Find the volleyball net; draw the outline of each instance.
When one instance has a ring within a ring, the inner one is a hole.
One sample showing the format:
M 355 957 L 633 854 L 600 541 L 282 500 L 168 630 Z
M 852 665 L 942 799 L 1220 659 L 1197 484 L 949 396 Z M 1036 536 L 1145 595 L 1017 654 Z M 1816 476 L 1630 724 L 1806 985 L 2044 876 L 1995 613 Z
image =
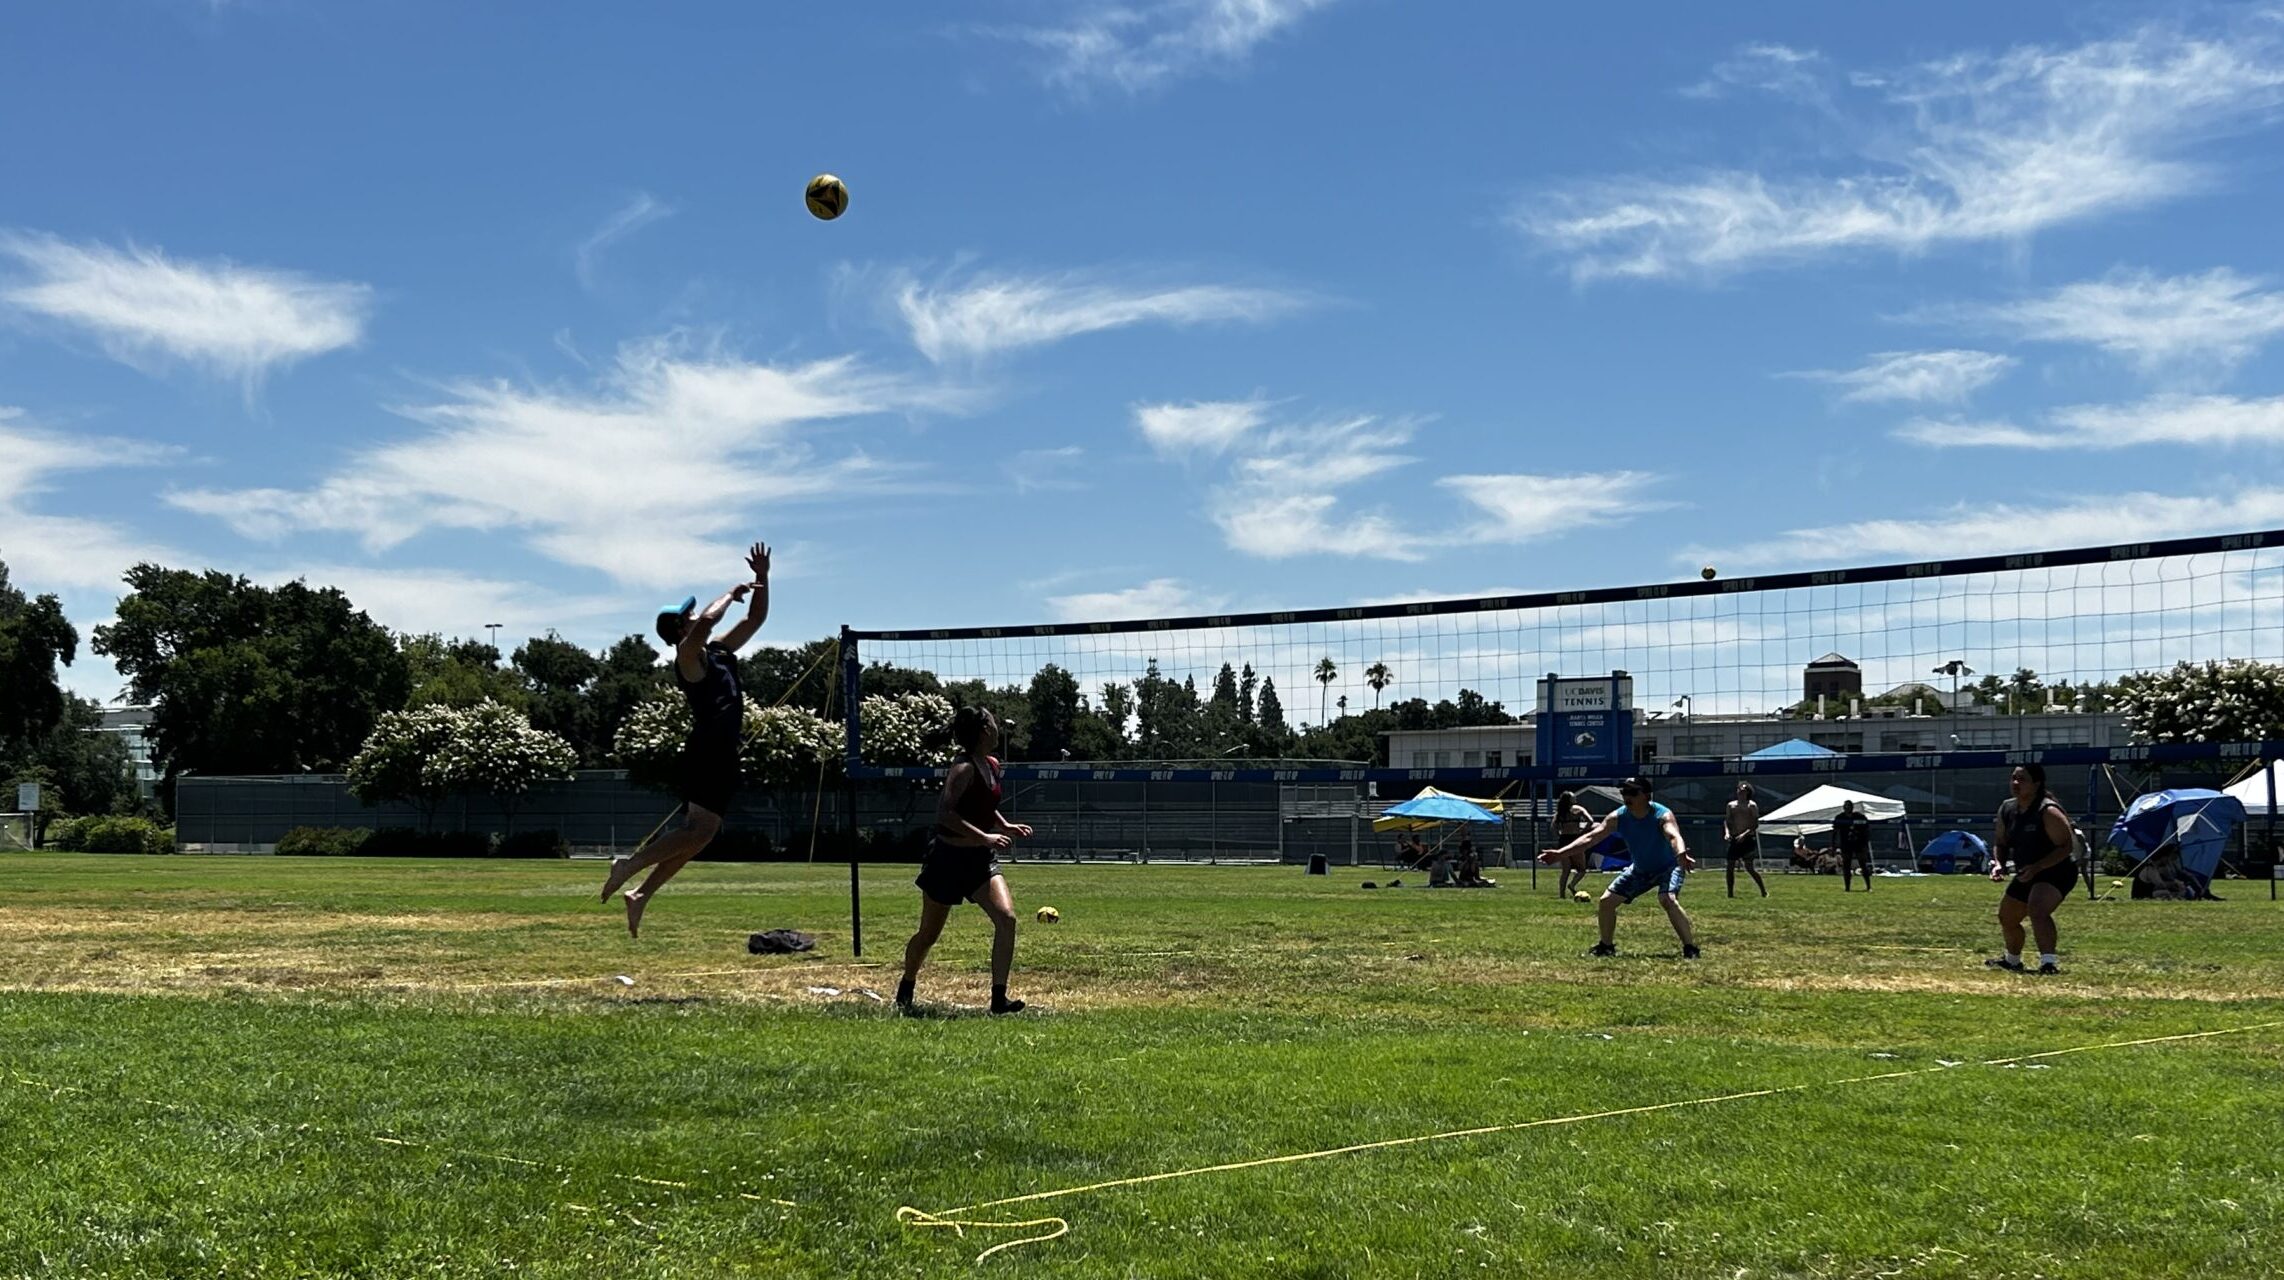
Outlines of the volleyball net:
M 857 709 L 864 694 L 928 683 L 1015 720 L 1005 747 L 1012 777 L 1039 779 L 1494 783 L 1736 771 L 1862 771 L 2274 755 L 2271 743 L 2133 745 L 2122 734 L 2074 731 L 2109 715 L 2119 677 L 2214 659 L 2284 660 L 2284 530 L 2046 552 L 1466 599 L 1398 601 L 1202 616 L 890 630 L 843 628 L 841 646 L 853 777 L 930 774 L 935 765 L 869 750 Z M 1508 749 L 1391 758 L 1389 744 L 1423 732 L 1502 728 Z M 1760 754 L 1794 739 L 1838 739 L 1837 754 Z M 1876 722 L 1893 731 L 1850 738 L 1840 729 Z M 2032 735 L 2015 730 L 2026 716 L 2047 727 Z

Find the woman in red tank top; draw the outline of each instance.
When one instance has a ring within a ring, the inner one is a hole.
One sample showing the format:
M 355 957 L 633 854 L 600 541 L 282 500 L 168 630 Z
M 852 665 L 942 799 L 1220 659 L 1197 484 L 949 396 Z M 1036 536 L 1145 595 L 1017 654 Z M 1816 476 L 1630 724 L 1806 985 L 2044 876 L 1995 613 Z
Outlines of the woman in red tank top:
M 1017 932 L 1014 905 L 996 855 L 1011 846 L 1012 838 L 1032 836 L 1029 825 L 1009 822 L 998 812 L 1003 793 L 1000 762 L 990 754 L 1000 741 L 997 723 L 989 711 L 971 706 L 958 709 L 951 730 L 965 757 L 950 769 L 939 804 L 936 823 L 916 884 L 923 894 L 920 924 L 907 946 L 904 972 L 895 998 L 899 1008 L 909 1010 L 913 1004 L 918 973 L 954 907 L 963 900 L 976 902 L 993 924 L 991 1013 L 1003 1014 L 1021 1011 L 1024 1002 L 1006 996 Z

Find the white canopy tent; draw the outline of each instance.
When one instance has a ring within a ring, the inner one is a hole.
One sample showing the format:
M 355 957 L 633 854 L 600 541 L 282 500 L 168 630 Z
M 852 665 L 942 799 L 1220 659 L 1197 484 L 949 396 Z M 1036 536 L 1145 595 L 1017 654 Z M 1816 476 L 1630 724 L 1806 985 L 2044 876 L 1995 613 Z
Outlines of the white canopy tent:
M 1845 802 L 1853 801 L 1857 810 L 1873 821 L 1891 820 L 1905 817 L 1906 809 L 1904 802 L 1869 793 L 1825 783 L 1762 817 L 1759 828 L 1764 832 L 1776 835 L 1812 835 L 1830 832 L 1833 818 L 1840 813 Z
M 2224 793 L 2239 800 L 2248 815 L 2268 815 L 2271 811 L 2271 801 L 2266 767 L 2261 767 L 2224 789 Z M 2284 761 L 2274 765 L 2277 811 L 2284 814 Z

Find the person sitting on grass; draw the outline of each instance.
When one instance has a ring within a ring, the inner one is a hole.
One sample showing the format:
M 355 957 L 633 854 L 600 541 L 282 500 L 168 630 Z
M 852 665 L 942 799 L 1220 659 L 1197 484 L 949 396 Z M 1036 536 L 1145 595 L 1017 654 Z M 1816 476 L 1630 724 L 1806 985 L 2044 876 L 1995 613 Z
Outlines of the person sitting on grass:
M 953 717 L 952 734 L 965 757 L 948 771 L 929 845 L 915 883 L 923 894 L 920 924 L 907 945 L 904 969 L 894 1000 L 899 1009 L 909 1012 L 914 1006 L 917 975 L 955 906 L 964 901 L 976 902 L 993 924 L 991 1012 L 996 1015 L 1020 1012 L 1025 1002 L 1008 998 L 1007 990 L 1016 940 L 1015 908 L 996 855 L 1011 847 L 1013 837 L 1031 837 L 1031 826 L 1009 822 L 998 812 L 1003 793 L 1000 761 L 990 753 L 1000 741 L 997 721 L 986 708 L 962 706 Z
M 630 856 L 613 859 L 600 895 L 604 904 L 632 877 L 647 868 L 654 868 L 642 885 L 623 895 L 629 937 L 638 937 L 643 913 L 653 895 L 711 842 L 720 829 L 738 784 L 744 705 L 735 655 L 761 628 L 769 612 L 770 551 L 757 541 L 746 556 L 750 576 L 699 611 L 694 596 L 659 610 L 654 625 L 659 638 L 674 647 L 673 681 L 689 703 L 693 723 L 679 763 L 678 785 L 684 803 L 681 824 Z M 717 639 L 712 632 L 732 605 L 751 596 L 748 615 Z
M 1696 959 L 1702 953 L 1694 941 L 1692 923 L 1678 901 L 1688 871 L 1696 867 L 1670 808 L 1651 800 L 1651 783 L 1637 776 L 1620 783 L 1621 805 L 1590 830 L 1564 846 L 1542 851 L 1541 861 L 1553 863 L 1569 858 L 1614 834 L 1623 839 L 1631 855 L 1631 865 L 1612 882 L 1599 901 L 1600 940 L 1588 955 L 1605 957 L 1617 955 L 1614 939 L 1618 907 L 1653 889 L 1681 943 L 1683 959 Z
M 1493 883 L 1484 877 L 1482 863 L 1470 837 L 1463 834 L 1459 840 L 1455 871 L 1456 880 L 1460 887 L 1490 887 Z

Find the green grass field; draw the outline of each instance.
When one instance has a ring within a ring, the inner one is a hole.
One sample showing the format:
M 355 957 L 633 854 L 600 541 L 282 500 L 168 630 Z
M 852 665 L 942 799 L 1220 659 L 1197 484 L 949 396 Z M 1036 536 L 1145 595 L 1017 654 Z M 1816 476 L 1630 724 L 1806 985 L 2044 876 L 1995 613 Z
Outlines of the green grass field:
M 1997 888 L 1976 878 L 1897 880 L 1845 897 L 1831 878 L 1775 877 L 1773 899 L 1722 897 L 1718 874 L 1699 874 L 1688 895 L 1708 954 L 1687 965 L 1652 903 L 1625 912 L 1617 961 L 1587 962 L 1591 909 L 1520 890 L 1361 892 L 1376 871 L 1027 865 L 1010 870 L 1019 906 L 1057 905 L 1061 925 L 1024 925 L 1015 988 L 1040 1007 L 1013 1020 L 982 1017 L 988 932 L 978 912 L 956 916 L 921 991 L 939 1017 L 895 1018 L 882 1003 L 915 908 L 909 867 L 866 870 L 866 959 L 849 956 L 845 867 L 697 866 L 658 899 L 639 944 L 593 896 L 600 864 L 14 856 L 0 864 L 0 1276 L 1720 1276 L 2235 1276 L 2284 1274 L 2284 1027 L 1988 1067 L 1987 1059 L 2284 1021 L 2284 909 L 2251 885 L 2212 905 L 2072 901 L 2063 911 L 2065 975 L 2041 980 L 1985 972 Z M 1789 1086 L 1792 1092 L 1109 1189 L 966 1216 L 1066 1217 L 1069 1235 L 973 1262 L 984 1246 L 1038 1231 L 925 1231 L 899 1225 L 899 1205 L 934 1210 L 1191 1167 Z M 747 957 L 745 933 L 782 924 L 820 933 L 814 957 Z

